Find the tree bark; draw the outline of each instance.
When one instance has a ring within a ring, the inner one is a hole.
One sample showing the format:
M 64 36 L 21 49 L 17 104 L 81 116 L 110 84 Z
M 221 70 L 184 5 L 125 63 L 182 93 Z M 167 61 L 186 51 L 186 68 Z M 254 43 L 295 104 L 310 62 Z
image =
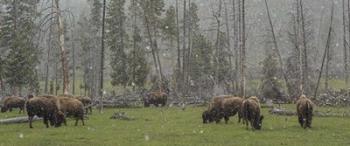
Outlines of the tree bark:
M 347 41 L 346 34 L 346 16 L 345 11 L 346 13 L 345 6 L 345 0 L 343 0 L 342 2 L 343 8 L 342 6 L 343 10 L 343 39 L 344 47 L 343 45 L 344 53 L 343 51 L 344 59 L 344 74 L 345 78 L 346 90 L 348 87 L 349 80 L 348 69 L 348 49 L 346 45 Z
M 245 79 L 246 59 L 246 34 L 245 29 L 246 25 L 245 20 L 245 0 L 242 0 L 242 31 L 242 38 L 241 57 L 241 79 L 240 83 L 241 87 L 241 93 L 242 97 L 244 97 L 246 96 L 245 89 L 246 79 Z
M 99 89 L 100 97 L 100 113 L 104 112 L 103 111 L 103 104 L 102 102 L 104 94 L 103 88 L 105 87 L 103 86 L 104 80 L 104 54 L 105 50 L 104 52 L 105 46 L 104 47 L 105 40 L 104 42 L 105 36 L 105 21 L 106 5 L 106 0 L 103 0 L 103 5 L 102 28 L 101 46 L 101 53 L 100 58 L 101 56 L 100 73 L 100 91 Z
M 177 40 L 177 63 L 178 71 L 181 72 L 181 56 L 180 41 L 180 32 L 179 21 L 179 17 L 178 4 L 178 0 L 176 0 L 176 22 L 177 28 L 176 26 L 177 32 L 177 36 L 176 34 Z
M 69 75 L 67 59 L 67 54 L 65 46 L 65 45 L 64 26 L 61 14 L 61 11 L 59 5 L 59 0 L 55 0 L 56 15 L 57 19 L 59 35 L 59 44 L 61 51 L 61 61 L 62 65 L 63 81 L 63 93 L 65 94 L 69 94 L 68 88 L 69 84 Z
M 308 60 L 307 45 L 306 36 L 305 25 L 306 25 L 305 23 L 303 6 L 303 2 L 304 1 L 300 0 L 300 8 L 301 20 L 302 26 L 303 42 L 303 60 L 302 58 L 303 62 L 303 78 L 302 83 L 303 81 L 303 86 L 309 87 L 308 86 Z

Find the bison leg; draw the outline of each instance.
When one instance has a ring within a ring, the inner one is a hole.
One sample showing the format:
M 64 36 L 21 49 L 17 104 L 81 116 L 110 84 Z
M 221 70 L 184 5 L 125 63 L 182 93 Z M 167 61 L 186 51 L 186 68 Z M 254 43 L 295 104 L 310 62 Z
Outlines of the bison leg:
M 33 116 L 29 116 L 28 118 L 29 122 L 29 127 L 32 128 L 33 128 L 32 124 Z
M 85 125 L 84 120 L 84 116 L 83 116 L 80 118 L 82 122 L 83 127 Z
M 49 121 L 48 117 L 44 116 L 43 119 L 43 121 L 46 126 L 46 128 L 49 128 L 49 124 L 48 121 Z
M 225 124 L 227 124 L 229 120 L 229 116 L 224 116 L 225 122 Z
M 303 119 L 301 115 L 298 115 L 298 120 L 301 127 L 303 127 L 304 123 Z

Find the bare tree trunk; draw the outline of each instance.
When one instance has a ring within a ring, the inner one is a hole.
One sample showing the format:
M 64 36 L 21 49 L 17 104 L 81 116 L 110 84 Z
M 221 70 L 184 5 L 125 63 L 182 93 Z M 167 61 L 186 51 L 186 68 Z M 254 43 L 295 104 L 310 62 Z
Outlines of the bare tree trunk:
M 187 0 L 184 0 L 184 4 L 182 5 L 184 5 L 183 16 L 183 43 L 182 41 L 183 45 L 183 64 L 182 68 L 183 66 L 182 72 L 183 70 L 182 76 L 183 74 L 183 79 L 182 79 L 184 87 L 183 89 L 186 90 L 187 86 L 186 88 L 187 82 L 186 83 L 187 79 L 186 81 L 187 76 L 187 72 L 186 68 L 187 68 L 186 47 L 186 34 L 187 22 L 186 24 L 187 20 L 187 12 L 186 14 L 187 8 Z M 183 92 L 186 94 L 187 94 L 184 90 Z
M 73 66 L 72 79 L 73 83 L 72 84 L 72 93 L 74 96 L 76 92 L 75 89 L 76 85 L 75 87 L 76 83 L 76 57 L 75 59 L 76 55 L 75 57 L 76 51 L 75 44 L 74 33 L 72 29 L 72 36 L 71 40 L 72 46 L 72 58 Z
M 101 46 L 101 54 L 100 58 L 101 56 L 100 73 L 100 92 L 99 90 L 100 96 L 100 113 L 104 112 L 103 111 L 103 104 L 102 102 L 104 94 L 103 88 L 104 86 L 103 87 L 104 79 L 104 51 L 105 53 L 104 49 L 105 45 L 104 47 L 105 40 L 104 42 L 105 36 L 105 20 L 106 4 L 106 0 L 103 0 L 103 6 L 102 23 L 102 29 Z
M 241 57 L 242 55 L 241 60 L 241 79 L 240 83 L 241 87 L 241 93 L 242 97 L 244 97 L 246 96 L 245 89 L 245 84 L 246 80 L 245 78 L 245 74 L 246 64 L 245 66 L 246 58 L 246 39 L 245 24 L 246 26 L 245 19 L 245 0 L 242 0 L 242 15 L 241 13 L 242 17 L 242 36 L 241 40 L 242 38 Z
M 289 86 L 289 83 L 287 75 L 285 72 L 284 66 L 283 62 L 282 57 L 279 50 L 278 44 L 275 33 L 271 17 L 269 7 L 267 1 L 268 0 L 265 0 L 266 9 L 267 13 L 270 26 L 271 30 L 271 31 L 273 38 L 274 47 L 275 51 L 274 51 L 278 58 L 281 70 L 281 72 L 283 76 L 284 80 L 288 90 L 291 89 L 287 86 Z M 290 91 L 289 92 L 290 94 Z
M 189 75 L 191 68 L 191 64 L 192 48 L 192 32 L 193 34 L 192 29 L 192 17 L 189 13 L 188 18 L 188 45 L 187 62 L 187 74 L 186 83 L 187 83 L 186 87 L 188 87 L 185 89 L 190 90 L 190 75 Z M 188 9 L 190 12 L 191 6 L 191 0 L 189 0 L 188 5 Z M 187 93 L 190 93 L 190 91 L 187 91 Z
M 238 20 L 236 15 L 237 15 L 236 3 L 234 2 L 237 0 L 233 0 L 233 13 L 232 17 L 233 15 L 233 19 L 234 23 L 233 21 L 234 35 L 234 43 L 235 59 L 235 73 L 234 77 L 235 83 L 234 92 L 237 92 L 239 88 L 238 78 L 239 62 L 239 48 L 238 50 L 239 44 L 239 32 L 238 34 L 239 29 L 237 28 L 237 24 Z
M 343 15 L 343 43 L 344 47 L 343 45 L 344 53 L 343 51 L 344 59 L 344 74 L 345 78 L 346 90 L 348 87 L 349 76 L 348 73 L 348 49 L 346 45 L 347 41 L 346 40 L 346 17 L 345 10 L 346 12 L 345 7 L 345 0 L 342 1 Z
M 59 45 L 61 49 L 61 59 L 63 75 L 63 93 L 65 94 L 69 94 L 68 88 L 69 84 L 69 75 L 67 59 L 67 55 L 65 47 L 64 27 L 63 20 L 61 19 L 63 19 L 61 15 L 61 11 L 59 5 L 59 0 L 55 0 L 56 15 L 58 23 L 59 39 Z
M 234 53 L 233 49 L 234 50 L 231 46 L 231 35 L 230 30 L 231 32 L 229 25 L 229 14 L 226 2 L 224 0 L 225 12 L 225 19 L 227 39 L 228 52 L 230 52 L 229 59 L 230 69 L 231 67 L 230 71 L 230 75 L 229 80 L 231 81 L 231 85 L 232 87 L 229 92 L 234 93 L 234 86 L 233 88 L 234 84 L 234 80 L 232 79 L 234 76 L 234 66 L 232 60 L 232 58 Z
M 221 18 L 222 4 L 222 0 L 219 0 L 219 8 L 217 12 L 213 12 L 213 15 L 216 20 L 217 26 L 216 30 L 216 34 L 215 51 L 215 76 L 216 82 L 219 86 L 219 58 L 223 56 L 220 56 L 221 54 L 219 46 L 220 42 L 221 44 L 220 40 L 220 36 L 221 30 L 220 31 L 221 23 Z
M 306 26 L 304 16 L 303 4 L 302 0 L 300 0 L 300 8 L 301 20 L 302 26 L 303 42 L 303 48 L 304 46 L 303 51 L 303 78 L 302 82 L 303 86 L 308 87 L 308 61 L 307 44 L 306 37 L 305 24 Z
M 316 87 L 314 95 L 315 99 L 316 98 L 320 82 L 322 75 L 323 70 L 325 61 L 328 53 L 329 52 L 330 44 L 330 43 L 332 39 L 333 24 L 334 10 L 334 2 L 332 3 L 331 16 L 330 25 L 329 29 L 328 36 L 327 40 L 326 45 L 323 56 L 322 63 L 318 78 Z
M 176 0 L 176 17 L 177 33 L 176 38 L 177 36 L 177 63 L 178 71 L 181 72 L 181 57 L 180 42 L 180 32 L 179 21 L 179 17 L 178 4 L 178 0 Z

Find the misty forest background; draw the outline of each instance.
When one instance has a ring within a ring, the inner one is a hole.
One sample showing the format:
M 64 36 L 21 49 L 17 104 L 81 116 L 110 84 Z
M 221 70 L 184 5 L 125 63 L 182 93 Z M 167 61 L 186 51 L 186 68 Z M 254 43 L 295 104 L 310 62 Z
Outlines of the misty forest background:
M 133 91 L 138 92 L 169 89 L 172 97 L 181 97 L 194 96 L 202 98 L 220 94 L 232 94 L 242 96 L 258 95 L 262 97 L 276 98 L 289 97 L 294 98 L 302 93 L 312 97 L 328 90 L 348 88 L 350 25 L 350 0 L 290 0 L 286 1 L 276 0 L 107 0 L 104 6 L 103 0 L 0 0 L 0 95 L 55 94 L 87 95 L 93 97 L 120 95 Z

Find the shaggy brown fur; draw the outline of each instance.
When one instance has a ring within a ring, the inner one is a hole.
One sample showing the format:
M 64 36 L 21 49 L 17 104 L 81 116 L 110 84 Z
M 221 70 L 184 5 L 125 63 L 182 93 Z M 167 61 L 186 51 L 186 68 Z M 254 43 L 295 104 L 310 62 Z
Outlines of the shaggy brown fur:
M 26 106 L 27 112 L 27 114 L 29 118 L 29 127 L 32 128 L 33 128 L 32 123 L 33 118 L 35 115 L 39 117 L 43 117 L 43 121 L 47 128 L 49 127 L 48 121 L 50 121 L 51 126 L 55 125 L 57 127 L 62 123 L 58 122 L 63 120 L 59 118 L 64 118 L 58 113 L 58 109 L 56 104 L 57 102 L 58 101 L 54 98 L 40 97 L 33 97 L 29 99 Z
M 149 107 L 152 104 L 156 106 L 162 105 L 160 106 L 165 106 L 167 101 L 167 95 L 168 97 L 167 93 L 159 91 L 155 92 L 151 92 L 146 95 L 143 99 L 144 105 L 145 107 Z
M 228 98 L 225 98 L 222 102 L 221 107 L 225 121 L 226 125 L 228 123 L 229 117 L 234 116 L 238 113 L 238 122 L 240 122 L 242 117 L 242 115 L 240 111 L 241 110 L 241 106 L 243 101 L 243 99 L 239 97 L 232 97 Z
M 80 119 L 82 121 L 82 125 L 85 125 L 84 120 L 84 106 L 82 102 L 76 99 L 67 97 L 66 97 L 61 96 L 57 97 L 59 101 L 57 105 L 59 111 L 63 112 L 66 117 L 74 117 L 76 121 L 75 124 L 76 127 Z M 64 120 L 64 124 L 66 125 L 66 120 Z
M 19 113 L 24 112 L 25 101 L 24 99 L 20 97 L 13 96 L 11 97 L 5 97 L 3 101 L 3 106 L 1 108 L 1 112 L 5 112 L 9 111 L 11 112 L 13 108 L 20 108 Z
M 91 107 L 92 101 L 90 97 L 79 96 L 75 96 L 77 97 L 73 97 L 75 98 L 82 102 L 85 108 L 86 113 L 88 113 L 92 114 L 92 105 Z
M 260 110 L 260 104 L 257 99 L 256 97 L 252 97 L 247 99 L 242 102 L 241 109 L 243 116 L 243 121 L 246 125 L 247 129 L 248 129 L 249 122 L 251 126 L 254 129 L 260 130 L 262 126 L 262 121 L 264 117 L 261 115 Z
M 220 96 L 216 96 L 212 98 L 210 104 L 209 102 L 208 110 L 207 110 L 210 114 L 207 115 L 212 116 L 210 118 L 217 123 L 219 123 L 224 116 L 225 116 L 223 110 L 222 106 L 225 99 L 231 98 L 234 96 L 227 95 L 224 95 Z
M 303 127 L 304 129 L 308 128 L 312 128 L 311 127 L 313 112 L 313 102 L 304 95 L 300 96 L 296 103 L 297 107 L 298 120 L 302 128 Z
M 83 103 L 85 109 L 85 113 L 87 114 L 90 113 L 91 115 L 92 111 L 92 105 L 91 107 L 92 101 L 90 97 L 82 96 L 65 95 L 60 95 L 60 97 L 66 97 L 73 98 L 77 99 Z

